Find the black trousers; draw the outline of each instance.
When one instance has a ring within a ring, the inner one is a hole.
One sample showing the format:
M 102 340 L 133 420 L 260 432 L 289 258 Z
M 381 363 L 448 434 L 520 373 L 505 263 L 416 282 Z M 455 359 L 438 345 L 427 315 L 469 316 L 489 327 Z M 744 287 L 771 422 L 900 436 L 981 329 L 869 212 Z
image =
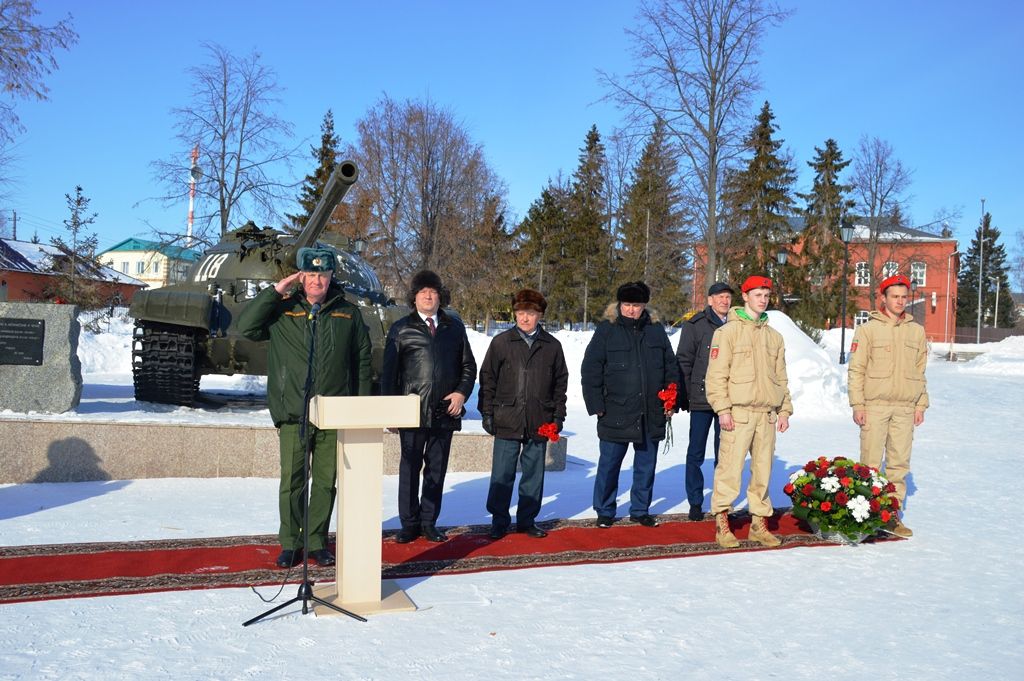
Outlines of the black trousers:
M 425 428 L 400 429 L 401 456 L 399 474 L 399 491 L 398 506 L 400 519 L 403 527 L 415 527 L 435 524 L 440 514 L 445 476 L 447 471 L 453 431 L 447 429 Z M 421 471 L 423 479 L 422 498 L 419 483 Z

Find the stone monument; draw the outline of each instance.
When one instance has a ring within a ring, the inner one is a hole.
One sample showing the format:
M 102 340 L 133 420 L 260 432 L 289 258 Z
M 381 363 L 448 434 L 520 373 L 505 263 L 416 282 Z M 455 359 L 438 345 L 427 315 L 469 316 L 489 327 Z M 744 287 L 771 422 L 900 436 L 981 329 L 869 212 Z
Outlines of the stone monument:
M 81 398 L 82 384 L 81 364 L 77 352 L 80 329 L 76 306 L 44 303 L 0 302 L 0 410 L 9 409 L 24 413 L 31 412 L 63 413 L 77 407 Z

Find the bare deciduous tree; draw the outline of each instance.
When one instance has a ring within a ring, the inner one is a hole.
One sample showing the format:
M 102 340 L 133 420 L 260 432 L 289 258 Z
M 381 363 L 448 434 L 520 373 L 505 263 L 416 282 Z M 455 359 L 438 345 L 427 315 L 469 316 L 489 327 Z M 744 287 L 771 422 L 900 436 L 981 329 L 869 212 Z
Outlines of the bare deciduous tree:
M 761 39 L 766 29 L 782 21 L 788 14 L 766 0 L 644 0 L 639 13 L 640 27 L 628 33 L 633 38 L 635 69 L 623 79 L 601 72 L 601 80 L 611 89 L 608 96 L 627 108 L 634 123 L 649 131 L 653 118 L 664 122 L 667 134 L 677 142 L 678 150 L 689 163 L 681 166 L 685 213 L 695 216 L 707 253 L 705 279 L 714 280 L 719 269 L 719 244 L 722 228 L 719 221 L 721 184 L 725 167 L 738 151 L 752 94 L 760 87 L 755 72 Z
M 68 49 L 77 42 L 78 36 L 71 26 L 71 15 L 51 26 L 38 25 L 34 20 L 39 12 L 32 0 L 0 0 L 0 77 L 4 96 L 0 101 L 0 141 L 8 142 L 24 128 L 14 109 L 15 100 L 24 99 L 47 100 L 49 91 L 43 79 L 59 67 L 53 53 L 58 49 Z
M 361 235 L 370 243 L 368 257 L 377 266 L 378 272 L 393 294 L 400 297 L 411 274 L 422 268 L 434 269 L 451 284 L 458 304 L 458 294 L 470 299 L 469 288 L 493 285 L 481 281 L 480 274 L 499 272 L 504 263 L 494 259 L 493 247 L 496 234 L 505 234 L 505 188 L 487 163 L 481 146 L 473 141 L 453 113 L 428 100 L 396 102 L 385 94 L 357 124 L 359 142 L 348 153 L 360 166 L 361 178 L 353 190 L 352 205 L 357 206 L 368 231 Z M 480 272 L 464 264 L 486 253 L 479 263 Z
M 201 175 L 196 186 L 196 240 L 209 242 L 217 240 L 241 222 L 254 217 L 274 221 L 278 202 L 290 200 L 295 183 L 279 180 L 279 174 L 286 174 L 298 148 L 285 145 L 292 135 L 292 126 L 274 113 L 279 91 L 274 71 L 261 63 L 259 53 L 239 58 L 217 44 L 205 44 L 209 63 L 188 69 L 192 79 L 192 102 L 173 111 L 176 118 L 176 139 L 180 141 L 182 151 L 172 159 L 156 161 L 153 165 L 156 177 L 169 190 L 160 199 L 167 205 L 183 205 L 188 195 L 190 163 L 188 150 L 199 144 Z M 183 236 L 184 230 L 158 231 L 165 240 Z
M 911 171 L 904 167 L 901 161 L 895 157 L 893 148 L 889 143 L 876 137 L 870 138 L 863 136 L 860 140 L 853 161 L 853 173 L 850 179 L 858 211 L 865 220 L 869 229 L 868 244 L 869 291 L 874 289 L 876 280 L 881 271 L 875 267 L 880 237 L 889 227 L 900 226 L 905 200 L 904 193 L 911 183 Z

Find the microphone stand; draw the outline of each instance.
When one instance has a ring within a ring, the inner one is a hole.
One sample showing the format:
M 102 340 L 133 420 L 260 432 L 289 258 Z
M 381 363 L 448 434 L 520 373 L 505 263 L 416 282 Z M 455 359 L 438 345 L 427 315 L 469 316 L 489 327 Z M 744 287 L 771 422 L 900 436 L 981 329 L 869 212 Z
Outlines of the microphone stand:
M 312 588 L 314 583 L 309 580 L 309 553 L 308 548 L 310 468 L 313 449 L 313 438 L 307 436 L 307 426 L 309 418 L 309 405 L 314 379 L 314 356 L 318 316 L 320 304 L 313 304 L 309 314 L 310 324 L 310 338 L 307 363 L 307 373 L 304 390 L 303 402 L 304 406 L 299 437 L 304 446 L 305 456 L 304 460 L 303 517 L 302 535 L 303 539 L 303 564 L 302 579 L 295 597 L 243 623 L 243 626 L 249 626 L 294 603 L 302 601 L 302 614 L 306 615 L 310 611 L 309 602 L 312 601 L 363 622 L 368 622 L 363 617 L 327 601 L 315 595 Z

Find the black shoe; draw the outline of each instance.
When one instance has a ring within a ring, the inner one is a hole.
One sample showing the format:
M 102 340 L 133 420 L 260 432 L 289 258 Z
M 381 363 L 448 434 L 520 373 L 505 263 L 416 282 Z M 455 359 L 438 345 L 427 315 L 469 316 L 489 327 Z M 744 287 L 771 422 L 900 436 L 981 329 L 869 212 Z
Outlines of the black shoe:
M 695 505 L 691 504 L 689 509 L 688 516 L 689 520 L 694 521 L 700 521 L 704 519 L 704 513 L 701 505 Z
M 411 542 L 421 535 L 418 527 L 403 527 L 395 538 L 395 541 L 402 544 Z
M 507 528 L 495 525 L 492 525 L 489 535 L 490 539 L 494 540 L 498 540 L 504 537 L 507 533 Z
M 286 549 L 281 552 L 276 560 L 276 565 L 281 568 L 289 568 L 298 565 L 301 561 L 302 552 L 299 550 Z
M 422 528 L 422 533 L 425 538 L 432 542 L 439 543 L 447 541 L 448 538 L 446 534 L 437 529 L 435 525 L 424 525 Z
M 525 528 L 517 530 L 531 537 L 536 538 L 542 538 L 547 537 L 548 533 L 535 525 L 531 525 Z
M 596 523 L 597 527 L 602 528 L 610 528 L 615 521 L 615 517 L 606 516 L 602 516 L 598 515 Z
M 659 525 L 659 524 L 656 518 L 648 514 L 640 516 L 630 516 L 631 521 L 637 523 L 646 527 L 655 527 Z
M 314 560 L 320 567 L 327 567 L 335 565 L 335 556 L 326 548 L 311 551 L 309 555 L 310 559 Z

